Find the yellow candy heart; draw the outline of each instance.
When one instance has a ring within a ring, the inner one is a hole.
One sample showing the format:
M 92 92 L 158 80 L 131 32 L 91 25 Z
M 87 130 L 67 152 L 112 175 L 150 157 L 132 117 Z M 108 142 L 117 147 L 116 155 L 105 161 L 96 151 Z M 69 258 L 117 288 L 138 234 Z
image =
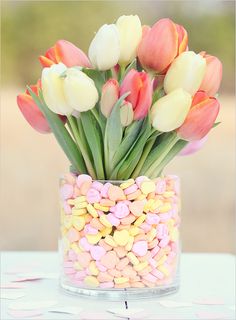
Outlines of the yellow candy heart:
M 129 239 L 130 235 L 129 237 L 129 232 L 126 230 L 122 230 L 120 231 L 116 231 L 115 230 L 114 235 L 113 237 L 116 243 L 121 246 L 125 246 L 128 243 Z
M 84 228 L 85 224 L 85 220 L 84 217 L 80 216 L 76 217 L 78 216 L 76 216 L 72 218 L 72 225 L 79 231 L 80 231 Z

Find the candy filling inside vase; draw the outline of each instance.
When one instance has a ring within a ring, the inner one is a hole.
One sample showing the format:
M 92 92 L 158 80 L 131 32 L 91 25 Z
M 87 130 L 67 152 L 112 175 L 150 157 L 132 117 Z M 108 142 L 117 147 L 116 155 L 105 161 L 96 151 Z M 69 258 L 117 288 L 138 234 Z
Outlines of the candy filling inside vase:
M 89 175 L 81 175 L 65 174 L 60 181 L 61 211 L 61 235 L 60 242 L 61 270 L 60 285 L 66 291 L 74 294 L 110 300 L 126 300 L 142 298 L 158 297 L 178 291 L 179 277 L 178 272 L 180 251 L 179 238 L 180 212 L 179 177 L 170 175 L 151 180 L 144 176 L 124 181 L 93 181 Z

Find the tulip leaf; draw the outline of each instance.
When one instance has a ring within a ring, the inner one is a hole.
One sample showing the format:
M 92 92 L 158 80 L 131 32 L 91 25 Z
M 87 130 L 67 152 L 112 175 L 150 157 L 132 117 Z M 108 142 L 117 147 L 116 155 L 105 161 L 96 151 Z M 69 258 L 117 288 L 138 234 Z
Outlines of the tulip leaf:
M 124 78 L 126 76 L 129 71 L 133 69 L 137 69 L 137 59 L 135 58 L 128 66 L 125 71 L 124 74 Z
M 87 68 L 82 68 L 82 71 L 89 77 L 93 80 L 98 91 L 100 96 L 100 94 L 102 89 L 102 87 L 105 81 L 104 75 L 98 70 Z
M 154 174 L 152 177 L 153 178 L 159 177 L 161 174 L 166 165 L 177 155 L 178 155 L 181 150 L 188 144 L 188 141 L 183 140 L 179 140 L 172 148 L 169 152 L 161 162 L 160 165 L 158 165 Z
M 36 104 L 47 120 L 51 129 L 55 136 L 59 144 L 63 150 L 70 161 L 73 167 L 77 172 L 81 173 L 85 173 L 87 172 L 85 164 L 82 155 L 80 151 L 77 147 L 74 141 L 65 127 L 58 115 L 54 113 L 49 109 L 44 101 L 43 96 L 41 90 L 39 93 L 39 97 L 32 91 L 30 87 L 26 87 L 29 91 L 31 96 Z
M 142 152 L 146 142 L 150 135 L 151 129 L 150 117 L 148 115 L 143 122 L 141 131 L 140 132 L 135 142 L 132 146 L 129 151 L 123 159 L 118 165 L 114 171 L 114 174 L 116 174 L 118 179 L 128 179 L 131 175 L 135 168 L 142 154 Z
M 217 122 L 213 124 L 213 128 L 214 128 L 220 124 L 221 124 L 221 122 Z
M 119 147 L 122 140 L 123 132 L 123 130 L 120 117 L 120 107 L 122 104 L 124 100 L 130 93 L 128 92 L 121 96 L 115 104 L 110 115 L 107 119 L 105 131 L 104 142 L 104 146 L 105 164 L 107 179 L 110 175 L 113 167 L 113 163 L 112 161 L 115 153 Z
M 119 165 L 118 164 L 127 153 L 130 149 L 137 138 L 138 135 L 142 126 L 142 120 L 138 120 L 140 121 L 135 121 L 127 128 L 126 129 L 124 137 L 122 141 L 113 158 L 113 165 L 115 166 Z
M 165 157 L 170 151 L 177 141 L 180 140 L 175 131 L 169 134 L 163 141 L 154 148 L 152 150 L 147 158 L 143 167 L 141 170 L 140 174 L 143 175 L 151 176 L 156 167 L 162 162 Z
M 161 87 L 160 87 L 156 89 L 153 94 L 152 101 L 152 105 L 158 100 L 165 95 L 164 89 Z
M 92 154 L 93 158 L 94 166 L 96 171 L 97 179 L 101 180 L 105 179 L 104 169 L 103 168 L 102 143 L 101 132 L 94 117 L 91 112 L 87 111 L 89 112 L 81 112 L 80 117 L 85 136 Z

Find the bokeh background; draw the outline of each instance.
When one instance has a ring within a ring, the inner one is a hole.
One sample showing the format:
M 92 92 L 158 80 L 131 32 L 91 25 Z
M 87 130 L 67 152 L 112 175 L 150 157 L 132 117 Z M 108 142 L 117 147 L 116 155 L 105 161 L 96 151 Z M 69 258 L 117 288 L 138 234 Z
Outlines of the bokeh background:
M 196 154 L 188 157 L 178 157 L 167 167 L 166 172 L 180 175 L 182 182 L 182 238 L 184 251 L 199 252 L 234 252 L 234 209 L 235 153 L 234 66 L 234 1 L 202 1 L 2 1 L 2 47 L 1 52 L 2 64 L 1 128 L 1 198 L 0 249 L 5 250 L 55 250 L 57 246 L 59 216 L 58 181 L 60 174 L 68 170 L 68 162 L 52 135 L 41 135 L 34 131 L 25 121 L 19 111 L 16 102 L 16 94 L 24 90 L 26 84 L 36 83 L 42 70 L 36 58 L 59 39 L 66 39 L 74 43 L 86 52 L 96 30 L 104 23 L 111 23 L 122 14 L 138 14 L 144 24 L 151 24 L 163 17 L 169 17 L 179 24 L 184 25 L 189 34 L 189 48 L 197 52 L 204 50 L 222 60 L 224 68 L 223 80 L 219 98 L 222 105 L 219 120 L 223 123 L 212 131 L 204 148 Z

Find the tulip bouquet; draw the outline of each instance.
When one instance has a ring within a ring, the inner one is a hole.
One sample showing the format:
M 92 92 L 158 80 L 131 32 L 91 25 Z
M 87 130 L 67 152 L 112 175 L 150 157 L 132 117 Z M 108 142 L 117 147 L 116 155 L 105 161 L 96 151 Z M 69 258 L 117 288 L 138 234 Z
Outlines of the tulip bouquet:
M 18 95 L 17 100 L 19 108 L 30 125 L 41 133 L 53 132 L 57 140 L 70 161 L 72 171 L 78 173 L 87 173 L 94 179 L 126 179 L 143 175 L 152 178 L 159 177 L 165 166 L 183 149 L 202 141 L 214 125 L 220 106 L 218 100 L 214 97 L 219 88 L 222 76 L 222 65 L 219 59 L 204 52 L 196 53 L 188 50 L 188 36 L 185 28 L 168 19 L 160 19 L 152 27 L 142 26 L 138 16 L 121 16 L 114 24 L 104 25 L 98 30 L 89 47 L 88 56 L 78 48 L 68 41 L 60 40 L 39 59 L 43 67 L 41 78 L 36 85 L 27 87 L 26 92 Z

